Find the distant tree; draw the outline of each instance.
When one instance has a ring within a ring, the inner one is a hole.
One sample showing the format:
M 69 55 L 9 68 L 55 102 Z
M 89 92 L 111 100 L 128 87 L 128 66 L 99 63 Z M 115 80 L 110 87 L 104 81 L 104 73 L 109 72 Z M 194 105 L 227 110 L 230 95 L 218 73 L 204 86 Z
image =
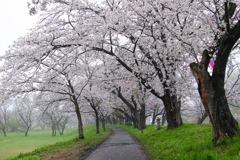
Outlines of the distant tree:
M 26 97 L 26 94 L 23 98 L 19 98 L 15 100 L 14 105 L 14 112 L 16 117 L 17 123 L 18 121 L 19 127 L 18 126 L 17 130 L 24 133 L 26 137 L 27 135 L 28 137 L 28 133 L 31 128 L 33 124 L 34 119 L 33 117 L 34 107 L 32 101 Z
M 103 107 L 108 104 L 106 103 L 105 103 L 101 106 L 104 106 L 100 108 L 99 113 L 99 120 L 101 121 L 102 125 L 103 131 L 106 131 L 106 124 L 107 118 L 111 113 L 113 111 L 110 111 L 106 108 Z
M 132 119 L 130 109 L 125 105 L 120 105 L 122 106 L 117 106 L 116 108 L 116 106 L 113 108 L 115 113 L 119 116 L 117 117 L 121 117 L 120 118 L 125 120 L 124 124 L 128 126 L 131 126 L 133 122 Z
M 1 106 L 0 109 L 0 129 L 5 137 L 8 135 L 6 133 L 7 131 L 9 121 L 9 117 L 8 106 Z
M 100 133 L 99 126 L 99 108 L 102 100 L 99 100 L 93 97 L 85 97 L 85 98 L 88 102 L 91 107 L 94 111 L 95 115 L 94 113 L 95 118 L 96 128 L 96 134 L 99 134 Z
M 39 119 L 46 125 L 50 127 L 52 131 L 52 136 L 56 136 L 57 132 L 58 131 L 60 135 L 63 135 L 67 124 L 69 119 L 69 112 L 68 114 L 65 110 L 65 105 L 64 101 L 59 101 L 53 102 L 51 96 L 51 94 L 47 94 L 49 95 L 43 100 L 43 96 L 42 99 L 42 103 L 39 107 L 40 117 Z
M 16 132 L 19 130 L 17 129 L 21 127 L 20 126 L 18 122 L 13 113 L 11 113 L 8 124 L 9 126 L 8 127 L 8 131 L 11 132 Z
M 164 108 L 163 108 L 159 105 L 158 104 L 154 104 L 151 108 L 150 110 L 152 113 L 152 120 L 151 124 L 154 125 L 157 117 L 164 114 Z
M 93 74 L 98 67 L 98 63 L 91 64 L 95 60 L 96 60 L 95 56 L 90 53 L 82 57 L 79 57 L 79 53 L 68 49 L 64 50 L 58 50 L 54 47 L 57 51 L 53 54 L 49 54 L 46 58 L 45 55 L 46 47 L 43 52 L 37 52 L 38 47 L 42 48 L 35 42 L 37 34 L 33 33 L 15 42 L 16 43 L 11 47 L 22 52 L 14 52 L 13 50 L 9 50 L 9 54 L 5 58 L 4 72 L 6 73 L 2 79 L 3 85 L 9 87 L 3 87 L 2 90 L 5 94 L 4 94 L 6 99 L 14 95 L 22 93 L 37 93 L 44 94 L 51 93 L 55 95 L 52 98 L 52 102 L 59 101 L 64 101 L 71 102 L 75 108 L 75 112 L 77 116 L 78 122 L 79 139 L 84 139 L 82 116 L 80 110 L 81 96 L 85 88 L 88 84 Z M 9 62 L 17 59 L 21 57 L 21 62 L 16 65 Z M 34 53 L 31 56 L 24 53 Z M 55 37 L 51 37 L 52 41 L 56 40 Z M 42 42 L 51 40 L 47 38 Z M 14 77 L 10 76 L 14 72 Z M 53 48 L 51 47 L 50 51 L 51 52 Z M 39 56 L 41 57 L 39 60 Z
M 60 135 L 63 135 L 64 133 L 64 131 L 68 122 L 69 118 L 70 117 L 62 117 L 60 121 L 58 122 L 57 129 L 58 130 Z

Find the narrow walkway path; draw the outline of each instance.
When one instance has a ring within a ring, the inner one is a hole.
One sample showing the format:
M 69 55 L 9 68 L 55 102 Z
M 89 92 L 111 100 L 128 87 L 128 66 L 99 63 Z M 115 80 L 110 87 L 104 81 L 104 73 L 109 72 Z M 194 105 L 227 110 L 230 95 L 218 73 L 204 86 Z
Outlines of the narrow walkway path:
M 142 147 L 139 143 L 135 141 L 129 133 L 122 129 L 115 127 L 109 127 L 113 132 L 111 136 L 104 142 L 93 152 L 85 159 L 88 160 L 148 160 L 148 159 L 144 152 Z

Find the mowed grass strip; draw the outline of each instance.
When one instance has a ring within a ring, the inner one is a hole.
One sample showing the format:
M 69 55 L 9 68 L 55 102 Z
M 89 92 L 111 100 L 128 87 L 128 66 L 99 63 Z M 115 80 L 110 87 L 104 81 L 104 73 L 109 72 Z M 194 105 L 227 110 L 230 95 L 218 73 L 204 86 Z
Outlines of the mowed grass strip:
M 152 125 L 143 130 L 143 134 L 138 130 L 131 127 L 120 125 L 114 125 L 117 127 L 123 128 L 136 137 L 141 143 L 152 160 L 240 160 L 240 137 L 238 136 L 233 137 L 233 140 L 229 138 L 222 139 L 221 145 L 214 146 L 212 142 L 212 128 L 210 124 L 196 125 L 198 124 L 184 124 L 183 126 L 173 130 L 166 130 L 166 127 L 164 125 L 160 130 L 156 130 L 156 126 Z
M 23 133 L 8 133 L 6 138 L 2 136 L 4 135 L 0 135 L 0 160 L 13 159 L 15 160 L 20 159 L 42 159 L 39 157 L 47 156 L 52 153 L 61 152 L 61 150 L 75 146 L 83 145 L 85 148 L 99 143 L 110 135 L 111 131 L 107 128 L 107 132 L 102 132 L 96 136 L 95 129 L 95 125 L 85 125 L 84 128 L 85 140 L 76 140 L 78 135 L 77 128 L 70 129 L 66 129 L 63 135 L 58 135 L 54 137 L 51 136 L 51 131 L 30 131 L 28 136 L 26 138 Z
M 77 131 L 76 129 L 66 129 L 64 135 L 57 135 L 56 137 L 52 137 L 51 135 L 51 131 L 30 131 L 28 136 L 27 137 L 22 133 L 7 133 L 7 137 L 0 137 L 0 155 L 1 159 L 5 159 L 14 156 L 18 155 L 20 153 L 24 153 L 32 151 L 37 148 L 56 143 L 56 142 L 69 140 L 70 139 L 76 137 Z

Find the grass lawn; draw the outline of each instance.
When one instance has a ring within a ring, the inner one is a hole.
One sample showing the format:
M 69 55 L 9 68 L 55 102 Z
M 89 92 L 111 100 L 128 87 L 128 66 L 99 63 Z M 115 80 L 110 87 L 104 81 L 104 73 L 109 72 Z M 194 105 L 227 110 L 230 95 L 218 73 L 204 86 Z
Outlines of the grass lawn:
M 212 142 L 212 130 L 211 125 L 207 124 L 202 125 L 190 124 L 184 124 L 183 126 L 173 130 L 166 130 L 166 127 L 163 126 L 160 130 L 156 130 L 156 126 L 148 126 L 143 132 L 143 134 L 138 130 L 131 127 L 120 125 L 114 125 L 114 126 L 122 128 L 126 130 L 136 137 L 141 143 L 152 160 L 240 160 L 240 135 L 233 138 L 235 142 L 233 143 L 231 139 L 227 138 L 223 140 L 221 145 L 214 146 Z
M 76 128 L 72 129 L 66 129 L 64 133 L 64 135 L 57 135 L 56 137 L 52 137 L 51 135 L 51 131 L 30 131 L 28 136 L 26 138 L 23 133 L 7 133 L 7 137 L 3 137 L 2 133 L 0 136 L 0 160 L 11 159 L 21 159 L 24 157 L 32 156 L 36 158 L 33 159 L 40 159 L 39 157 L 44 154 L 44 155 L 48 154 L 52 152 L 58 152 L 62 150 L 63 149 L 75 146 L 84 144 L 85 147 L 99 143 L 104 139 L 110 134 L 110 130 L 108 128 L 106 132 L 102 132 L 99 136 L 95 134 L 95 126 L 93 125 L 89 125 L 84 127 L 85 140 L 74 141 L 77 137 L 78 133 Z M 26 152 L 32 152 L 33 153 L 28 153 Z M 19 155 L 18 158 L 15 156 Z M 28 154 L 22 154 L 26 153 Z M 27 158 L 30 159 L 32 158 Z

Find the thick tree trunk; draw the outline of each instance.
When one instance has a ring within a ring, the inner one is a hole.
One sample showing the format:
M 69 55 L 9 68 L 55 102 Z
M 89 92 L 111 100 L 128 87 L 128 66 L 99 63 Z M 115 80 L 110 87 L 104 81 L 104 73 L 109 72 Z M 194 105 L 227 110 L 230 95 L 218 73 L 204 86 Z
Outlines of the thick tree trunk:
M 146 127 L 146 119 L 145 108 L 145 104 L 141 104 L 141 109 L 139 114 L 140 114 L 139 118 L 140 116 L 139 126 L 139 130 L 145 129 Z
M 96 120 L 95 118 L 96 122 L 96 134 L 99 134 L 100 133 L 99 126 L 99 115 L 97 110 L 93 110 L 95 111 Z
M 229 55 L 233 46 L 240 37 L 240 20 L 237 25 L 230 31 L 223 35 L 221 41 L 218 52 L 216 56 L 216 60 L 212 76 L 211 77 L 207 70 L 209 64 L 210 58 L 211 53 L 209 51 L 205 50 L 202 55 L 202 59 L 200 63 L 191 63 L 190 66 L 192 72 L 198 84 L 198 89 L 202 102 L 207 113 L 209 117 L 213 127 L 213 141 L 215 145 L 220 141 L 222 137 L 226 137 L 227 136 L 231 137 L 234 135 L 238 134 L 237 128 L 238 124 L 231 113 L 227 101 L 224 88 L 224 82 L 226 66 Z
M 84 139 L 83 126 L 82 119 L 79 107 L 77 102 L 74 102 L 75 106 L 75 111 L 77 115 L 78 123 L 78 127 L 79 139 Z
M 226 96 L 225 97 L 224 84 L 219 83 L 220 79 L 216 77 L 215 76 L 214 81 L 212 78 L 206 70 L 204 63 L 198 63 L 200 64 L 193 63 L 192 62 L 190 66 L 195 77 L 198 83 L 198 88 L 201 99 L 205 109 L 209 117 L 213 127 L 213 140 L 214 144 L 217 144 L 221 138 L 226 136 L 230 136 L 230 137 L 236 134 L 237 134 L 237 126 L 238 124 L 233 117 L 229 109 Z
M 171 95 L 170 91 L 165 89 L 165 94 L 166 95 L 162 96 L 162 101 L 163 101 L 166 113 L 167 123 L 168 123 L 167 128 L 168 129 L 172 129 L 177 128 L 182 125 L 182 120 L 180 111 L 180 107 L 178 102 L 177 100 L 177 96 L 175 95 Z
M 214 131 L 214 142 L 216 143 L 223 137 L 228 136 L 232 137 L 234 135 L 238 134 L 237 130 L 238 124 L 238 123 L 234 118 L 229 108 L 225 92 L 224 87 L 224 79 L 225 78 L 221 77 L 225 75 L 221 75 L 217 74 L 219 75 L 213 75 L 213 77 L 212 84 L 214 93 L 213 96 L 213 102 L 212 107 L 210 111 L 212 118 L 212 123 L 214 128 L 213 133 Z

